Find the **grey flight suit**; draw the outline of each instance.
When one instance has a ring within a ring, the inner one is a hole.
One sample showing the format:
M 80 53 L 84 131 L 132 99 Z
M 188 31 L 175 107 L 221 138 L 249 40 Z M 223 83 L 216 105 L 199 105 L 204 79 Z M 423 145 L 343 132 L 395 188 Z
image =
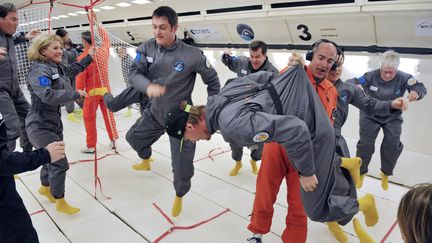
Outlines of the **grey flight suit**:
M 131 105 L 135 103 L 140 103 L 140 111 L 142 115 L 144 113 L 143 112 L 149 101 L 149 100 L 146 94 L 140 92 L 136 89 L 131 86 L 130 86 L 124 90 L 118 95 L 114 97 L 111 93 L 106 93 L 104 96 L 104 101 L 108 109 L 113 112 L 116 112 Z
M 26 119 L 26 129 L 30 140 L 36 149 L 44 147 L 50 143 L 56 141 L 63 141 L 63 127 L 61 119 L 61 112 L 60 108 L 61 104 L 78 99 L 80 96 L 78 92 L 70 88 L 69 80 L 61 66 L 50 61 L 44 62 L 33 62 L 28 74 L 29 89 L 31 96 L 32 104 Z M 69 165 L 66 157 L 53 164 L 47 164 L 42 167 L 40 175 L 42 186 L 50 186 L 50 191 L 54 198 L 63 198 L 64 196 L 66 171 L 69 169 Z
M 384 137 L 380 147 L 381 161 L 381 171 L 386 175 L 393 175 L 393 171 L 397 161 L 403 149 L 403 145 L 400 140 L 403 120 L 402 115 L 402 111 L 399 110 L 388 114 L 389 113 L 369 115 L 366 112 L 360 111 L 360 119 L 359 123 L 360 129 L 360 138 L 357 144 L 357 156 L 362 157 L 362 164 L 360 173 L 364 174 L 368 172 L 368 166 L 375 149 L 375 140 L 381 128 L 383 129 Z M 417 91 L 420 100 L 425 96 L 427 92 L 425 86 L 419 82 L 411 75 L 402 71 L 398 71 L 394 79 L 390 81 L 383 81 L 380 76 L 380 69 L 378 69 L 364 74 L 362 77 L 348 80 L 355 84 L 361 84 L 365 93 L 369 96 L 381 100 L 393 100 L 399 97 L 403 97 L 406 91 Z
M 240 78 L 226 85 L 221 91 L 219 95 L 209 97 L 206 108 L 206 124 L 210 134 L 220 130 L 226 142 L 234 143 L 240 146 L 247 146 L 257 143 L 277 142 L 284 147 L 290 160 L 301 175 L 306 176 L 316 175 L 318 182 L 318 188 L 312 192 L 306 192 L 301 188 L 301 194 L 305 211 L 310 219 L 314 221 L 325 222 L 337 221 L 342 224 L 346 224 L 359 211 L 355 187 L 349 173 L 339 167 L 340 160 L 335 151 L 335 138 L 333 126 L 303 67 L 298 65 L 270 81 L 272 74 L 267 72 L 260 72 Z M 282 105 L 282 115 L 277 115 L 275 103 L 267 90 L 258 91 L 260 85 L 256 82 L 264 83 L 268 81 L 274 85 Z
M 236 57 L 238 56 L 233 56 L 227 55 L 227 58 L 224 58 L 224 55 L 222 55 L 222 62 L 232 71 L 236 73 L 238 77 L 242 77 L 259 71 L 265 71 L 272 72 L 275 77 L 280 73 L 275 66 L 268 60 L 268 56 L 262 66 L 256 70 L 254 70 L 250 61 L 249 57 L 242 56 Z M 249 147 L 251 150 L 251 158 L 256 161 L 261 160 L 262 153 L 263 149 L 263 143 Z M 231 155 L 233 160 L 237 161 L 241 161 L 243 153 L 243 147 L 239 147 L 234 144 L 230 144 L 230 146 L 232 153 Z
M 216 72 L 200 49 L 186 44 L 177 39 L 171 47 L 167 48 L 162 48 L 157 44 L 154 38 L 138 46 L 137 52 L 137 56 L 131 67 L 129 75 L 129 80 L 134 88 L 143 93 L 147 94 L 147 87 L 149 83 L 153 83 L 162 85 L 166 87 L 166 91 L 164 95 L 158 98 L 151 98 L 141 118 L 131 127 L 126 136 L 128 142 L 141 158 L 146 159 L 150 158 L 152 152 L 151 145 L 159 139 L 164 133 L 164 121 L 166 114 L 171 107 L 179 105 L 181 101 L 186 101 L 190 104 L 192 104 L 191 96 L 194 86 L 197 73 L 201 75 L 202 79 L 207 86 L 208 95 L 214 95 L 218 93 L 220 89 L 220 83 Z M 190 142 L 185 142 L 180 150 L 180 140 L 175 138 L 170 137 L 171 155 L 174 178 L 174 186 L 177 196 L 181 197 L 189 191 L 191 186 L 191 179 L 194 173 L 193 160 L 195 152 L 195 144 Z
M 79 62 L 76 61 L 76 56 L 74 52 L 63 49 L 62 60 L 62 67 L 65 73 L 69 80 L 69 86 L 73 89 L 75 89 L 75 77 L 87 67 L 92 61 L 92 56 L 88 55 Z M 67 112 L 70 113 L 74 111 L 74 101 L 70 101 L 65 104 Z M 75 61 L 71 62 L 71 60 L 75 60 Z
M 361 89 L 355 85 L 351 83 L 344 82 L 340 79 L 333 83 L 338 91 L 339 97 L 338 95 L 337 110 L 333 113 L 334 123 L 334 128 L 336 136 L 336 151 L 339 156 L 348 158 L 351 157 L 347 144 L 344 138 L 341 133 L 342 126 L 343 126 L 347 119 L 349 111 L 349 104 L 353 105 L 362 111 L 363 111 L 370 115 L 377 114 L 389 114 L 393 111 L 395 111 L 391 109 L 391 101 L 381 101 L 371 97 L 365 95 Z
M 4 47 L 7 49 L 7 53 L 4 59 L 0 61 L 0 112 L 3 116 L 3 118 L 6 122 L 8 142 L 8 148 L 11 152 L 15 150 L 15 140 L 20 136 L 20 145 L 23 149 L 23 151 L 32 151 L 32 146 L 28 139 L 25 129 L 25 118 L 27 115 L 30 105 L 20 88 L 18 77 L 17 57 L 13 39 L 11 36 L 7 35 L 0 30 L 0 47 Z M 20 41 L 24 41 L 21 38 L 16 44 Z

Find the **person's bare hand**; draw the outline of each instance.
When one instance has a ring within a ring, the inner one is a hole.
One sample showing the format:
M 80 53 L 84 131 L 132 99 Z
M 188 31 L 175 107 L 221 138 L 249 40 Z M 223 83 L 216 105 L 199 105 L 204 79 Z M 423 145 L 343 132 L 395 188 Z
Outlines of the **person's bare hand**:
M 4 47 L 0 47 L 0 60 L 3 60 L 7 54 L 7 49 Z
M 407 111 L 408 105 L 408 100 L 402 97 L 400 97 L 392 101 L 391 106 L 393 109 L 397 109 L 405 111 L 406 109 Z
M 55 162 L 61 159 L 65 158 L 65 145 L 63 141 L 57 141 L 59 142 L 54 142 L 49 144 L 45 147 L 48 151 L 50 155 L 51 161 L 51 163 Z
M 88 53 L 93 59 L 93 57 L 95 53 L 95 47 L 91 46 L 89 49 Z
M 25 35 L 25 39 L 27 40 L 31 40 L 35 38 L 36 37 L 41 34 L 41 31 L 37 29 L 34 29 L 32 30 Z
M 225 49 L 223 53 L 231 56 L 232 54 L 231 50 L 229 49 Z
M 413 90 L 413 91 L 410 92 L 408 98 L 408 99 L 410 102 L 415 101 L 417 101 L 419 97 L 418 93 L 417 92 Z
M 86 91 L 82 90 L 78 90 L 76 91 L 80 94 L 80 98 L 86 97 L 87 95 Z
M 166 87 L 159 84 L 151 83 L 149 83 L 147 87 L 147 95 L 150 99 L 151 98 L 155 97 L 156 98 L 161 96 L 164 95 L 165 91 L 166 91 Z
M 302 55 L 297 53 L 292 53 L 292 54 L 289 58 L 288 66 L 303 65 L 303 66 L 305 65 L 305 61 Z
M 316 176 L 314 175 L 310 176 L 300 176 L 300 182 L 303 188 L 306 192 L 311 192 L 315 191 L 318 186 L 318 181 Z

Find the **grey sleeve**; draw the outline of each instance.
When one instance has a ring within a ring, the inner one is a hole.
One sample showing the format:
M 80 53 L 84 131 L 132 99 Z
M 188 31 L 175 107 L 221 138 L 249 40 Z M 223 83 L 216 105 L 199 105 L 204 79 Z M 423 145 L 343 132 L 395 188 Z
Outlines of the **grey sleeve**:
M 282 116 L 278 115 L 270 114 L 263 112 L 256 112 L 252 118 L 254 134 L 268 130 L 270 141 L 278 142 L 282 146 L 284 147 L 290 160 L 292 161 L 294 165 L 301 175 L 306 176 L 311 176 L 315 174 L 315 169 L 314 150 L 309 131 L 304 121 L 294 116 L 286 115 Z
M 350 84 L 349 83 L 349 88 L 352 94 L 351 101 L 350 99 L 350 104 L 354 105 L 354 106 L 370 115 L 377 114 L 375 113 L 381 114 L 386 113 L 386 114 L 391 112 L 391 101 L 382 101 L 369 96 L 366 96 L 360 88 L 354 85 Z
M 404 83 L 407 85 L 407 89 L 409 92 L 413 91 L 417 92 L 419 96 L 418 100 L 422 99 L 427 93 L 427 90 L 423 83 L 419 82 L 413 77 L 412 76 Z
M 24 34 L 20 34 L 18 35 L 14 35 L 12 38 L 14 45 L 18 45 L 26 42 L 29 41 L 25 39 L 25 35 Z
M 62 67 L 68 77 L 73 77 L 77 76 L 80 72 L 84 71 L 89 64 L 93 61 L 93 59 L 90 55 L 86 55 L 81 61 L 72 63 L 68 65 L 62 65 Z
M 143 51 L 142 52 L 142 48 L 138 48 L 137 53 L 137 55 L 130 68 L 129 75 L 129 81 L 132 85 L 134 88 L 143 93 L 147 94 L 147 87 L 150 82 L 149 78 L 147 78 L 148 72 L 148 65 L 147 60 Z
M 47 68 L 39 67 L 35 68 L 31 68 L 28 75 L 28 81 L 35 95 L 39 97 L 42 102 L 54 105 L 57 105 L 65 103 L 69 101 L 75 100 L 79 98 L 80 96 L 78 92 L 74 90 L 64 89 L 60 89 L 56 90 L 51 88 L 52 81 L 51 74 Z
M 124 90 L 118 95 L 114 97 L 111 93 L 108 93 L 104 95 L 104 101 L 109 110 L 116 112 L 126 107 L 135 103 L 140 103 L 141 101 L 141 93 L 137 90 L 130 86 L 126 89 Z
M 202 53 L 201 54 L 201 55 L 196 66 L 196 70 L 195 71 L 201 75 L 203 82 L 207 85 L 207 89 L 208 95 L 209 96 L 215 95 L 219 93 L 221 88 L 219 79 L 216 71 L 211 65 L 206 56 Z

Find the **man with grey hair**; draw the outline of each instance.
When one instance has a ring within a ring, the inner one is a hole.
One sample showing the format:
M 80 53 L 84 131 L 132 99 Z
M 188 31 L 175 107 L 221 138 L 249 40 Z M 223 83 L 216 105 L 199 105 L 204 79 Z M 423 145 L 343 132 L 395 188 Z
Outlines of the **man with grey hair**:
M 388 190 L 388 176 L 393 175 L 393 171 L 397 161 L 403 149 L 403 145 L 400 140 L 403 119 L 401 110 L 394 110 L 388 114 L 380 114 L 368 115 L 365 111 L 360 111 L 360 139 L 357 144 L 357 156 L 361 157 L 362 163 L 360 172 L 362 177 L 358 185 L 359 189 L 368 170 L 368 166 L 375 149 L 375 140 L 381 128 L 383 129 L 384 137 L 382 142 L 380 151 L 381 157 L 381 170 L 382 186 L 383 190 Z M 385 52 L 379 57 L 380 69 L 365 73 L 362 77 L 353 79 L 349 81 L 362 87 L 366 95 L 383 101 L 393 100 L 399 97 L 403 97 L 406 91 L 409 93 L 408 98 L 410 102 L 416 101 L 422 99 L 426 94 L 426 89 L 424 85 L 415 79 L 412 75 L 398 70 L 400 62 L 400 55 L 394 51 L 390 50 Z

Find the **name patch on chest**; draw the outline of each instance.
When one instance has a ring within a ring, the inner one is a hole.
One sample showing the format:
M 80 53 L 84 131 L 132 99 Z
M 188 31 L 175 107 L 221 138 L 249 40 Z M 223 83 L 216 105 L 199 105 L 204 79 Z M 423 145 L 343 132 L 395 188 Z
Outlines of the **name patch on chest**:
M 55 80 L 55 79 L 59 79 L 60 77 L 58 73 L 57 73 L 53 75 L 52 74 L 52 79 Z
M 176 61 L 174 65 L 174 69 L 178 72 L 180 72 L 184 70 L 184 65 L 185 65 L 183 61 L 179 60 L 180 61 Z
M 242 69 L 241 72 L 242 74 L 247 75 L 248 74 L 247 70 Z
M 374 86 L 370 86 L 369 89 L 376 92 L 377 90 L 378 92 L 378 87 Z
M 153 57 L 147 56 L 146 58 L 148 63 L 153 63 Z

